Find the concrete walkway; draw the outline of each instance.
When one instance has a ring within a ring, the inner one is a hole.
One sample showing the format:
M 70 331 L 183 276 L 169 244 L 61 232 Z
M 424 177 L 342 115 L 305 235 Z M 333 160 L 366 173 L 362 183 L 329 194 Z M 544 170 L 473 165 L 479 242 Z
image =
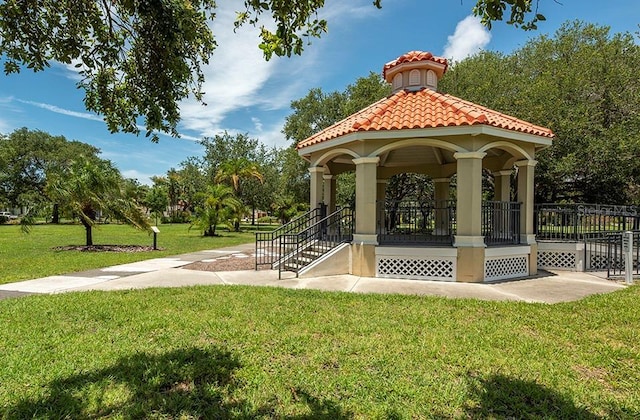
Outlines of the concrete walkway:
M 123 290 L 156 287 L 175 287 L 199 285 L 237 285 L 268 286 L 298 289 L 311 289 L 360 293 L 390 293 L 439 296 L 453 298 L 472 298 L 486 300 L 500 300 L 553 303 L 578 300 L 589 295 L 612 292 L 627 286 L 586 273 L 564 272 L 545 272 L 536 278 L 488 284 L 481 284 L 360 277 L 351 275 L 342 275 L 300 279 L 291 273 L 283 273 L 282 279 L 278 279 L 278 272 L 273 270 L 212 272 L 189 270 L 181 267 L 196 261 L 208 261 L 217 257 L 243 253 L 251 255 L 254 251 L 254 243 L 234 247 L 186 254 L 168 258 L 160 258 L 60 276 L 54 276 L 8 284 L 0 285 L 0 299 L 38 293 L 56 293 L 95 290 Z

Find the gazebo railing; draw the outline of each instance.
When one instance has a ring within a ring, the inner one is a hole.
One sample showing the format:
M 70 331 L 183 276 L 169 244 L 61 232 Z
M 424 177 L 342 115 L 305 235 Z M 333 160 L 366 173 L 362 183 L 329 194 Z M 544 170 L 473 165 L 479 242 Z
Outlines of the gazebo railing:
M 380 244 L 427 245 L 436 245 L 445 246 L 453 244 L 453 237 L 456 231 L 455 214 L 455 202 L 450 200 L 436 202 L 398 201 L 378 201 L 377 206 L 377 228 L 378 240 Z
M 515 202 L 489 201 L 482 202 L 482 235 L 487 246 L 496 245 L 512 245 L 520 243 L 520 215 L 521 203 Z
M 456 202 L 452 200 L 445 200 L 437 202 L 398 201 L 377 202 L 377 231 L 379 243 L 383 245 L 420 245 L 449 246 L 453 244 L 457 229 L 456 210 Z M 487 246 L 520 244 L 520 211 L 521 203 L 507 202 L 485 201 L 482 205 L 482 231 Z

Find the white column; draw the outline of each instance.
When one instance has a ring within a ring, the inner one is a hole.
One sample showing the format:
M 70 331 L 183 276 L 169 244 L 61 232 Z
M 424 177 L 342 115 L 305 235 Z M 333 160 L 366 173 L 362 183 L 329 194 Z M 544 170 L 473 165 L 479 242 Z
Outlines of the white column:
M 504 170 L 493 173 L 494 177 L 494 201 L 500 201 L 507 202 L 511 201 L 511 178 L 512 170 Z
M 376 222 L 377 179 L 376 174 L 379 157 L 365 157 L 352 160 L 356 166 L 356 194 L 355 223 L 354 242 L 373 245 L 377 245 Z
M 323 194 L 323 183 L 324 167 L 310 167 L 309 170 L 311 178 L 310 193 L 310 209 L 314 209 L 318 207 L 319 203 L 322 202 Z
M 435 215 L 435 220 L 434 235 L 449 235 L 449 212 L 448 205 L 450 185 L 450 178 L 438 178 L 433 179 L 434 187 Z
M 517 195 L 518 201 L 522 203 L 520 213 L 520 225 L 521 243 L 526 244 L 536 244 L 533 219 L 534 215 L 534 169 L 537 163 L 535 160 L 524 160 L 514 163 L 518 167 L 517 184 L 518 188 Z
M 330 174 L 323 175 L 324 185 L 324 192 L 323 196 L 324 198 L 324 202 L 327 206 L 327 210 L 329 214 L 332 213 L 336 210 L 336 180 L 334 176 Z
M 457 205 L 456 212 L 457 232 L 455 242 L 455 246 L 475 247 L 484 247 L 484 241 L 481 234 L 482 230 L 481 221 L 482 195 L 482 160 L 486 153 L 480 152 L 474 152 L 460 153 L 454 153 L 454 157 L 457 161 Z

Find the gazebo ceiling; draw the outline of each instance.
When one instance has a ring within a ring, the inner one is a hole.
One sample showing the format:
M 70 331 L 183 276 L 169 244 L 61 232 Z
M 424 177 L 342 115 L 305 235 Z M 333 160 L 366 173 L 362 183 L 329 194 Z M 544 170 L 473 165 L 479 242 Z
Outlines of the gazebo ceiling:
M 454 152 L 436 147 L 430 146 L 410 146 L 389 151 L 381 155 L 379 166 L 386 167 L 400 167 L 426 165 L 442 165 L 455 163 Z M 332 162 L 353 166 L 353 157 L 347 154 L 343 154 L 332 158 Z M 487 150 L 487 157 L 497 157 L 504 156 L 506 152 L 500 149 L 491 149 Z
M 446 70 L 446 59 L 427 53 L 412 51 L 385 65 L 384 70 L 386 79 L 391 79 L 394 89 L 394 93 L 302 141 L 296 146 L 302 156 L 314 151 L 325 150 L 354 141 L 366 141 L 384 138 L 439 138 L 455 144 L 456 138 L 488 132 L 497 137 L 508 138 L 512 136 L 520 136 L 524 141 L 538 145 L 549 145 L 554 136 L 551 130 L 447 94 L 440 93 L 435 90 L 438 80 Z M 394 160 L 402 159 L 404 165 L 409 160 L 424 163 L 435 163 L 452 162 L 453 153 L 442 148 L 435 152 L 433 147 L 411 147 L 390 152 L 386 160 L 385 166 L 394 165 Z

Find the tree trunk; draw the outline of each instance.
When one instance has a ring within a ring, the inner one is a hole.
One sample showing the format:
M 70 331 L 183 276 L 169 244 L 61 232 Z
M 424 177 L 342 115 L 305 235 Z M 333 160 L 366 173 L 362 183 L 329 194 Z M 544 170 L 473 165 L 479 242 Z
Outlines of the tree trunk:
M 54 224 L 59 224 L 60 220 L 59 208 L 59 204 L 57 203 L 53 204 L 52 219 L 51 223 Z
M 85 224 L 83 223 L 85 227 L 86 245 L 87 246 L 91 246 L 93 245 L 92 234 L 92 229 L 91 225 Z

